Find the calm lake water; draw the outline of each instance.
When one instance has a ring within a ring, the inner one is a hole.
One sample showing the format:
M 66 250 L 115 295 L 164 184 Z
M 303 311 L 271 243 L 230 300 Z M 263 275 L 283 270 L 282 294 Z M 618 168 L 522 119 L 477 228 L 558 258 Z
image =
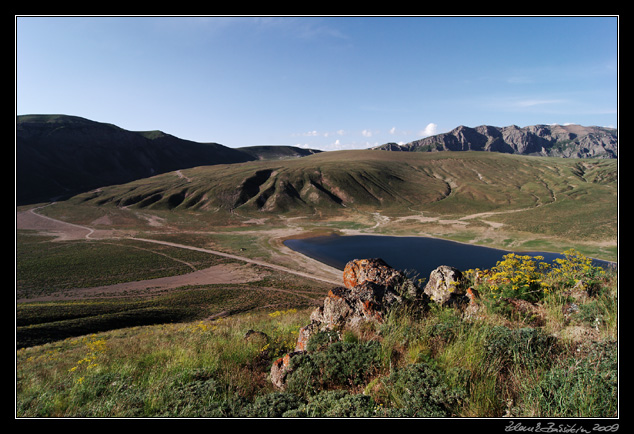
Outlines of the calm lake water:
M 413 275 L 417 275 L 421 278 L 428 278 L 431 271 L 441 265 L 452 266 L 462 271 L 474 268 L 487 269 L 496 265 L 509 251 L 426 237 L 398 237 L 365 235 L 355 236 L 341 236 L 334 235 L 301 239 L 291 239 L 284 242 L 286 246 L 300 253 L 341 270 L 343 270 L 347 262 L 354 259 L 375 258 L 380 258 L 395 269 L 412 271 Z M 544 262 L 551 262 L 564 255 L 544 252 L 515 252 L 519 254 L 544 257 Z M 602 261 L 595 261 L 596 265 L 606 267 L 609 263 Z

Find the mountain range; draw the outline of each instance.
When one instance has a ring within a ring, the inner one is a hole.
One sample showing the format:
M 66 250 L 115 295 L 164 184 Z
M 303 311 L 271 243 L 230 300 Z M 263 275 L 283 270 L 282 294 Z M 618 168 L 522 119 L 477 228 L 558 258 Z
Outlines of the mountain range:
M 23 115 L 16 118 L 16 203 L 20 205 L 67 197 L 109 185 L 121 184 L 168 172 L 200 166 L 242 163 L 261 160 L 288 160 L 315 154 L 321 151 L 288 146 L 258 146 L 233 148 L 216 143 L 202 143 L 181 139 L 160 131 L 131 132 L 111 124 L 98 122 L 75 116 L 61 115 Z M 515 154 L 586 158 L 617 158 L 617 133 L 615 129 L 574 125 L 562 126 L 537 125 L 523 128 L 512 126 L 503 128 L 488 126 L 472 128 L 461 126 L 448 133 L 432 136 L 403 145 L 389 143 L 372 149 L 392 151 L 486 151 Z
M 208 165 L 241 163 L 255 160 L 292 158 L 308 155 L 319 151 L 286 146 L 262 146 L 239 148 L 232 148 L 216 143 L 202 143 L 181 139 L 160 131 L 135 132 L 126 130 L 111 124 L 98 122 L 75 116 L 61 115 L 23 115 L 16 118 L 16 201 L 18 205 L 50 200 L 57 197 L 69 196 L 103 186 L 123 183 L 181 169 Z
M 377 150 L 427 152 L 446 151 L 487 151 L 526 155 L 578 158 L 618 158 L 618 138 L 616 129 L 595 126 L 587 127 L 579 125 L 558 125 L 535 125 L 521 128 L 517 126 L 498 127 L 483 125 L 474 128 L 460 126 L 449 132 L 428 137 L 402 145 L 394 143 L 389 143 L 373 148 Z

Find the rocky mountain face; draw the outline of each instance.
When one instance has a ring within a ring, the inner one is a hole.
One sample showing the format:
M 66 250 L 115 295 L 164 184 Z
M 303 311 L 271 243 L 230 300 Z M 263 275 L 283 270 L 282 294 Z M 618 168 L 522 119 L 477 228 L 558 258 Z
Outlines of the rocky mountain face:
M 516 126 L 498 127 L 483 125 L 474 128 L 460 126 L 449 132 L 414 141 L 403 145 L 390 143 L 374 148 L 379 150 L 431 152 L 438 151 L 486 151 L 528 155 L 576 158 L 618 158 L 618 138 L 616 129 L 597 127 L 586 127 L 578 125 L 537 125 L 520 128 Z

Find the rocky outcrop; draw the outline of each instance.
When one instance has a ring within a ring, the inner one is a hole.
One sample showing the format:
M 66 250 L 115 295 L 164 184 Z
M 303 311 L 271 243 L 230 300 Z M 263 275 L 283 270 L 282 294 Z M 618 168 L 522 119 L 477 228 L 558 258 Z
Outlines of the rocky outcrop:
M 457 306 L 468 305 L 469 312 L 474 315 L 477 310 L 477 294 L 474 290 L 465 288 L 462 273 L 454 267 L 440 266 L 431 273 L 429 280 L 423 291 L 401 272 L 391 267 L 381 259 L 375 259 L 358 259 L 348 262 L 343 273 L 344 286 L 332 288 L 324 300 L 323 305 L 318 307 L 311 313 L 310 323 L 300 329 L 297 342 L 294 351 L 276 360 L 273 364 L 270 374 L 272 383 L 279 388 L 284 388 L 285 380 L 290 371 L 292 358 L 307 351 L 310 338 L 317 332 L 330 331 L 340 332 L 346 329 L 355 328 L 367 322 L 383 323 L 391 310 L 409 304 L 424 309 L 432 302 L 444 305 Z
M 451 305 L 463 301 L 466 294 L 466 288 L 464 285 L 464 278 L 460 270 L 450 266 L 442 265 L 431 272 L 428 282 L 424 289 L 424 293 L 426 294 L 435 302 L 442 305 Z
M 301 350 L 300 352 L 295 352 L 289 353 L 278 359 L 274 362 L 271 368 L 270 375 L 271 381 L 273 385 L 281 389 L 285 388 L 286 378 L 290 372 L 290 361 L 295 355 L 302 354 Z
M 387 288 L 393 288 L 403 284 L 407 281 L 403 273 L 394 269 L 379 258 L 373 259 L 356 259 L 347 263 L 344 269 L 343 276 L 344 285 L 348 288 L 352 288 L 367 282 L 371 282 Z
M 587 127 L 579 125 L 534 125 L 521 128 L 517 126 L 498 127 L 482 125 L 474 128 L 460 126 L 449 132 L 428 137 L 402 145 L 390 143 L 372 149 L 395 151 L 421 151 L 425 152 L 444 151 L 485 151 L 529 155 L 582 158 L 618 158 L 618 138 L 616 129 L 600 127 Z
M 301 329 L 295 351 L 302 351 L 306 349 L 306 345 L 311 335 L 317 331 L 330 330 L 341 330 L 347 327 L 356 327 L 365 321 L 383 322 L 386 314 L 395 306 L 403 303 L 405 298 L 411 300 L 422 295 L 416 286 L 401 272 L 393 268 L 379 258 L 373 259 L 358 259 L 348 262 L 344 269 L 343 280 L 345 286 L 332 288 L 328 293 L 322 305 L 315 309 L 310 316 L 311 323 Z

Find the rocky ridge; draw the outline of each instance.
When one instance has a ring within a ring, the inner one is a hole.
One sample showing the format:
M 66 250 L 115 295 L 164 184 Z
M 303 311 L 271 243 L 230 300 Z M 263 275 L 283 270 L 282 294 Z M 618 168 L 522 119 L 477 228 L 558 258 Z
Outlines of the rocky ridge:
M 575 158 L 618 158 L 618 136 L 617 129 L 592 126 L 588 127 L 577 125 L 558 125 L 534 125 L 521 128 L 517 126 L 498 127 L 483 125 L 473 128 L 464 126 L 460 126 L 449 132 L 428 137 L 405 144 L 388 143 L 371 149 L 379 150 L 429 152 L 446 151 L 485 151 L 527 155 Z
M 300 329 L 298 338 L 294 351 L 281 357 L 273 363 L 270 374 L 271 380 L 276 387 L 284 390 L 286 377 L 290 374 L 291 359 L 308 351 L 307 345 L 311 337 L 318 332 L 330 331 L 339 333 L 346 329 L 355 329 L 367 322 L 383 323 L 392 310 L 401 307 L 411 306 L 425 310 L 430 303 L 464 308 L 464 315 L 473 315 L 477 310 L 477 293 L 472 289 L 466 287 L 462 273 L 456 268 L 443 265 L 432 271 L 425 287 L 421 289 L 403 273 L 393 268 L 379 258 L 372 259 L 356 259 L 348 262 L 344 269 L 343 276 L 344 286 L 331 289 L 321 305 L 311 313 L 310 323 Z

